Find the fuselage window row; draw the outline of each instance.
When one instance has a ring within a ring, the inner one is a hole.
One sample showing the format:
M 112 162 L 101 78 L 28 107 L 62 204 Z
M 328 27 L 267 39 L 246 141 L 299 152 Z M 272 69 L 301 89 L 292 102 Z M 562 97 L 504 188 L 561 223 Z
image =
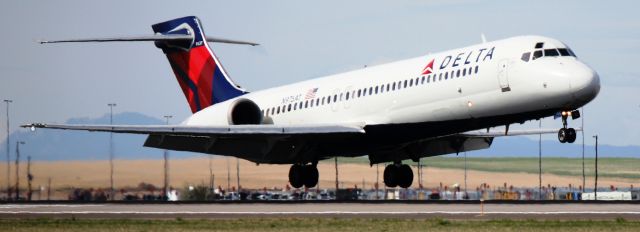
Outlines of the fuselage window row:
M 390 92 L 402 89 L 425 84 L 426 83 L 434 83 L 439 81 L 452 79 L 474 74 L 477 74 L 479 70 L 479 66 L 471 67 L 443 72 L 436 74 L 435 73 L 405 80 L 396 82 L 367 87 L 349 92 L 344 92 L 330 96 L 319 97 L 314 99 L 307 100 L 269 108 L 265 111 L 261 109 L 261 113 L 266 117 L 283 113 L 288 112 L 321 106 L 325 105 L 325 98 L 327 106 L 333 102 L 346 101 L 367 96 L 384 93 L 386 87 L 386 92 Z

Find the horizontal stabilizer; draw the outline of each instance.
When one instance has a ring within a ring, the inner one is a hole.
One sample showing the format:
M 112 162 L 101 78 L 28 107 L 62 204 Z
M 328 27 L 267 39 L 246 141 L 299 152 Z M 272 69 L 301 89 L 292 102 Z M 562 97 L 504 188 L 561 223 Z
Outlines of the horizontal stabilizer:
M 155 34 L 157 35 L 141 36 L 112 37 L 96 38 L 78 39 L 56 40 L 45 40 L 39 41 L 40 44 L 53 43 L 64 43 L 87 42 L 118 42 L 141 41 L 155 41 L 153 42 L 162 41 L 190 41 L 194 39 L 193 35 L 170 34 Z M 256 46 L 260 44 L 257 43 L 244 41 L 213 37 L 206 37 L 206 42 L 222 43 L 235 44 Z

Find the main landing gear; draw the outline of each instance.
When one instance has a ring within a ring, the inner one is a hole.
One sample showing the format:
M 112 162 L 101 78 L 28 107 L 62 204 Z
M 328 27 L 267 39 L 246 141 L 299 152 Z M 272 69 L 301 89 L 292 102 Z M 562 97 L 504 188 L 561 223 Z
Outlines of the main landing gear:
M 568 128 L 567 121 L 568 117 L 571 115 L 572 119 L 576 119 L 580 117 L 580 112 L 577 110 L 574 111 L 562 111 L 561 114 L 563 126 L 558 132 L 558 140 L 562 143 L 574 143 L 576 139 L 576 130 L 573 128 Z
M 318 184 L 319 174 L 317 167 L 317 163 L 308 165 L 294 164 L 290 167 L 289 176 L 289 182 L 293 188 L 300 188 L 303 186 L 310 188 L 314 187 Z
M 384 182 L 386 186 L 391 188 L 399 186 L 403 188 L 406 188 L 410 187 L 413 181 L 413 174 L 412 170 L 410 166 L 406 164 L 402 164 L 399 162 L 394 162 L 394 164 L 387 165 L 384 171 Z

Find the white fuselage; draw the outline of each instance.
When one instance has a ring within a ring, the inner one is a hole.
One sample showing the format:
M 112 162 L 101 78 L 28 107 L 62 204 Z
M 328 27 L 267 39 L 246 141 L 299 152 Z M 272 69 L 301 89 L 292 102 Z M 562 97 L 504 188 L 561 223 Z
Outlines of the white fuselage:
M 536 36 L 521 36 L 471 46 L 329 76 L 250 93 L 209 107 L 192 115 L 183 123 L 187 125 L 228 125 L 229 106 L 239 98 L 249 99 L 257 104 L 263 111 L 264 123 L 288 125 L 298 124 L 362 123 L 368 125 L 433 122 L 483 118 L 548 110 L 572 110 L 580 107 L 593 99 L 599 91 L 599 78 L 596 72 L 573 56 L 546 56 L 535 59 L 531 56 L 536 50 L 569 48 L 562 43 L 552 38 Z M 526 52 L 530 53 L 526 61 L 521 58 Z M 543 43 L 542 48 L 535 48 L 537 43 Z M 433 67 L 427 67 L 431 61 Z

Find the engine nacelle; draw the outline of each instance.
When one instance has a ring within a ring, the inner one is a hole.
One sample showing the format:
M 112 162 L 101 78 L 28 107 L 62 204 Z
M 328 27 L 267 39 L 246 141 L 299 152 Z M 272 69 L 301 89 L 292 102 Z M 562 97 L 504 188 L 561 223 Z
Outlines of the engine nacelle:
M 261 124 L 263 120 L 263 116 L 261 111 L 258 105 L 252 101 L 248 99 L 241 98 L 235 101 L 230 105 L 228 113 L 228 120 L 229 125 L 240 125 Z

